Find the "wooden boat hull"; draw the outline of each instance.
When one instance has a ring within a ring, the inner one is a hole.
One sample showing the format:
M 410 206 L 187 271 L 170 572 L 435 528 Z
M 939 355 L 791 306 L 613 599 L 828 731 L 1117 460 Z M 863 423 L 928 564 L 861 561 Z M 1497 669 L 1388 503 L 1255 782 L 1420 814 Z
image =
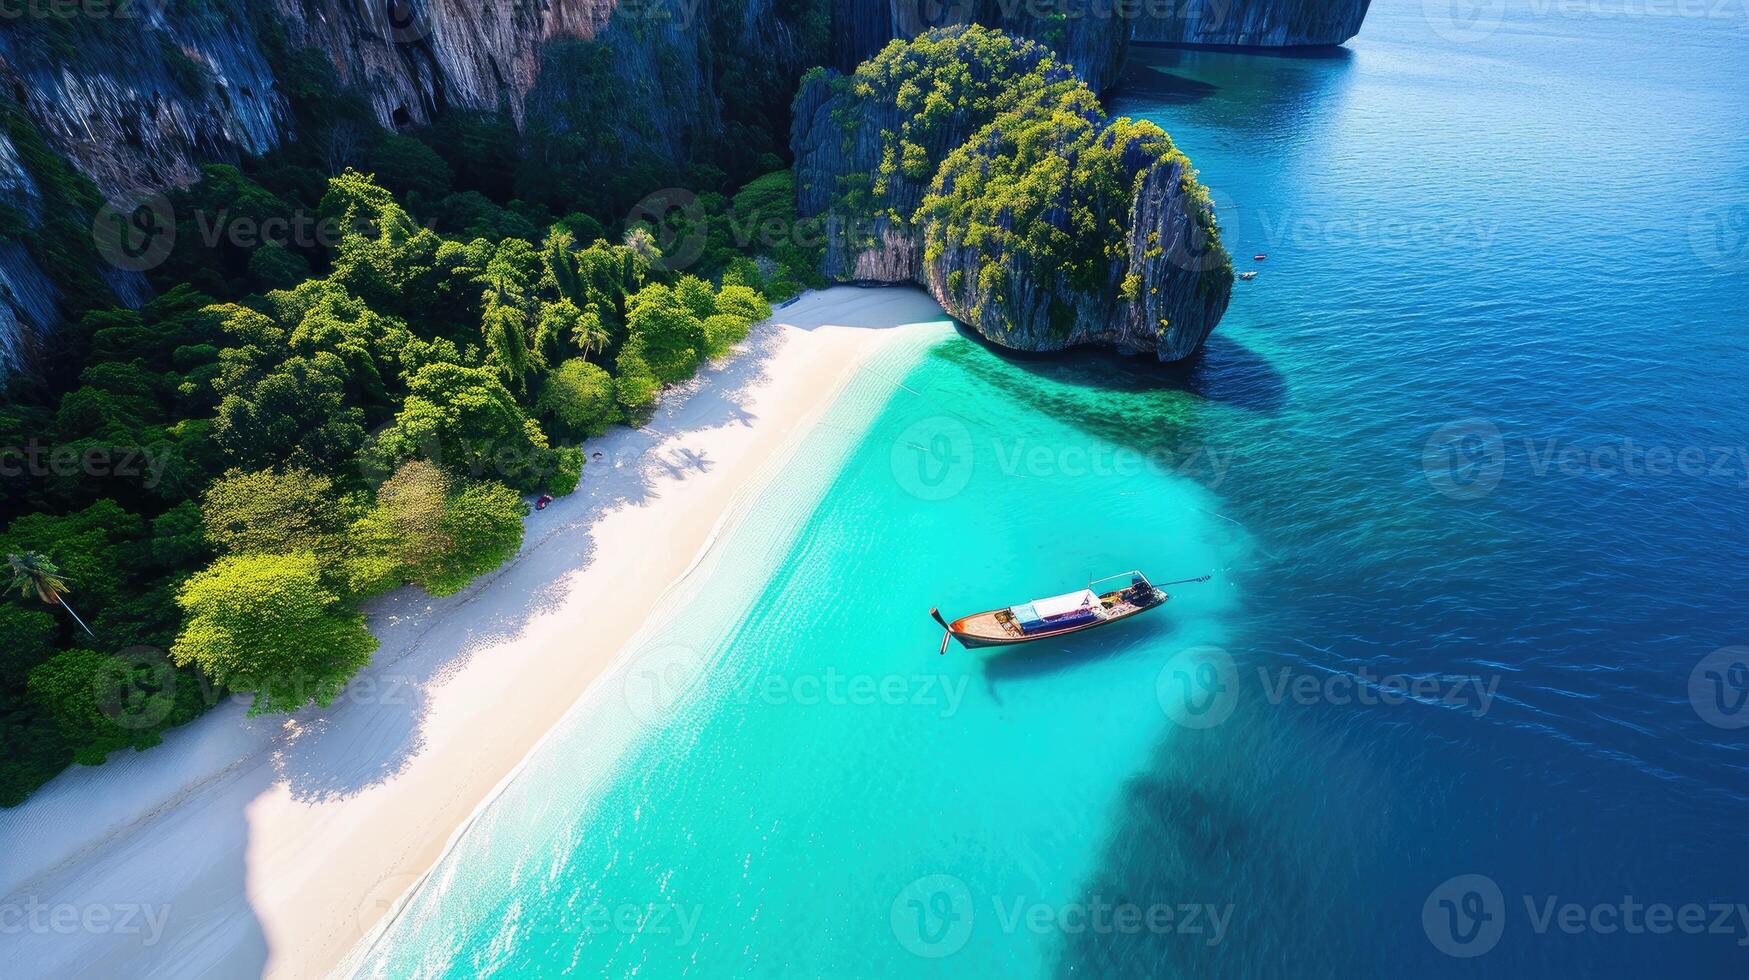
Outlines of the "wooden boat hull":
M 1126 620 L 1163 606 L 1170 597 L 1165 592 L 1155 589 L 1156 599 L 1149 604 L 1137 605 L 1123 598 L 1125 589 L 1101 595 L 1102 603 L 1119 603 L 1120 607 L 1108 614 L 1090 621 L 1051 630 L 1026 633 L 1016 624 L 1010 625 L 1012 618 L 1007 608 L 989 610 L 962 617 L 947 625 L 949 635 L 966 648 L 1009 646 L 1056 638 L 1097 628 Z

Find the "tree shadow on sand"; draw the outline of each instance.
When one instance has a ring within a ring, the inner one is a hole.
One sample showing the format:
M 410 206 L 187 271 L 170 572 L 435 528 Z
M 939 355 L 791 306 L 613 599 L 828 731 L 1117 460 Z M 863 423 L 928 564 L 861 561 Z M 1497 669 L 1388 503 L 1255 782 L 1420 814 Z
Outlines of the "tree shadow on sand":
M 455 595 L 436 599 L 411 586 L 372 600 L 365 612 L 382 647 L 336 701 L 326 709 L 308 708 L 292 716 L 271 749 L 274 767 L 297 801 L 320 802 L 346 798 L 401 775 L 425 746 L 424 729 L 432 691 L 464 668 L 475 654 L 521 638 L 532 620 L 565 604 L 583 571 L 596 561 L 595 530 L 602 518 L 627 506 L 645 506 L 660 497 L 660 484 L 706 474 L 719 463 L 703 450 L 669 441 L 727 426 L 749 426 L 759 420 L 749 407 L 785 337 L 781 322 L 806 331 L 834 323 L 820 318 L 845 288 L 814 294 L 755 327 L 731 359 L 703 369 L 696 378 L 666 392 L 649 421 L 637 429 L 619 429 L 583 445 L 587 461 L 578 491 L 529 516 L 522 548 L 513 560 Z M 890 289 L 860 302 L 854 326 L 876 330 L 918 321 L 920 293 Z M 495 611 L 486 616 L 473 606 L 489 595 Z
M 244 719 L 242 703 L 229 701 L 167 735 L 158 750 L 64 773 L 0 822 L 0 861 L 10 893 L 66 903 L 142 903 L 170 909 L 163 934 L 0 934 L 0 958 L 22 976 L 148 974 L 255 976 L 268 967 L 272 954 L 258 914 L 259 902 L 286 903 L 298 885 L 261 899 L 249 881 L 254 849 L 284 846 L 286 840 L 252 841 L 251 806 L 284 784 L 293 799 L 312 804 L 346 799 L 401 777 L 424 748 L 435 691 L 481 653 L 526 634 L 532 620 L 564 603 L 582 572 L 599 558 L 595 530 L 603 517 L 623 507 L 644 505 L 659 497 L 661 481 L 692 478 L 722 463 L 692 443 L 670 444 L 668 439 L 758 421 L 750 406 L 785 338 L 781 327 L 757 325 L 735 359 L 706 369 L 684 392 L 668 392 L 647 426 L 616 431 L 583 447 L 591 457 L 578 491 L 529 516 L 519 556 L 456 595 L 438 598 L 408 587 L 374 599 L 365 614 L 382 647 L 333 704 L 287 715 Z M 941 316 L 917 290 L 897 289 L 860 299 L 854 325 L 878 329 Z M 335 910 L 334 925 L 367 928 L 413 880 L 392 873 L 377 883 L 354 910 Z M 778 313 L 777 320 L 807 331 L 825 325 L 847 292 L 831 289 Z

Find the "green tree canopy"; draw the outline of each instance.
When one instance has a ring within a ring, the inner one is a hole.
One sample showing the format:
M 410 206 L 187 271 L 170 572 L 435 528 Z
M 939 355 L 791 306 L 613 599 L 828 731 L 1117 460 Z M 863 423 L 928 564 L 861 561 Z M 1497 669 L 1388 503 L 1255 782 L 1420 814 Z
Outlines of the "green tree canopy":
M 661 284 L 647 285 L 631 297 L 628 306 L 628 326 L 639 353 L 655 380 L 664 383 L 673 383 L 690 377 L 707 352 L 708 344 L 701 319 L 673 289 Z
M 402 461 L 418 458 L 436 462 L 457 475 L 500 479 L 519 488 L 534 489 L 549 485 L 560 462 L 537 423 L 527 416 L 493 369 L 435 362 L 420 369 L 409 382 L 409 393 L 392 425 L 381 433 L 370 455 L 380 472 L 390 472 Z
M 714 303 L 714 312 L 733 316 L 749 324 L 767 319 L 773 314 L 770 303 L 754 289 L 744 285 L 725 285 L 716 295 Z
M 713 314 L 705 319 L 703 324 L 707 340 L 707 350 L 710 357 L 717 358 L 725 356 L 733 346 L 747 335 L 749 322 L 739 317 L 726 314 Z
M 613 379 L 605 369 L 578 357 L 564 362 L 546 377 L 538 403 L 539 411 L 556 422 L 555 431 L 574 438 L 588 438 L 602 435 L 619 416 Z
M 32 514 L 17 518 L 0 537 L 0 556 L 33 552 L 48 556 L 80 604 L 81 614 L 94 619 L 97 612 L 117 599 L 133 562 L 136 544 L 144 535 L 145 523 L 138 515 L 127 512 L 113 500 L 102 500 L 74 513 L 62 515 Z
M 0 602 L 0 636 L 6 638 L 0 644 L 0 689 L 22 686 L 28 676 L 30 669 L 50 657 L 59 629 L 53 618 L 45 612 L 24 608 L 13 602 Z
M 185 615 L 185 625 L 170 654 L 179 665 L 195 665 L 227 689 L 254 694 L 250 714 L 295 710 L 310 702 L 326 706 L 341 692 L 349 678 L 367 663 L 378 643 L 365 626 L 362 615 L 343 609 L 339 596 L 323 584 L 321 562 L 308 551 L 289 554 L 228 556 L 188 580 L 177 596 Z
M 390 191 L 374 182 L 372 177 L 348 168 L 342 173 L 329 179 L 327 189 L 319 204 L 319 216 L 325 221 L 349 228 L 380 222 L 391 210 L 400 211 Z
M 177 672 L 160 652 L 141 649 L 116 656 L 85 649 L 65 650 L 31 670 L 28 685 L 29 696 L 52 716 L 73 752 L 74 761 L 87 765 L 100 765 L 111 751 L 126 747 L 141 750 L 160 743 L 162 729 L 191 720 L 202 711 L 202 695 L 194 676 Z
M 436 538 L 444 544 L 409 562 L 410 577 L 433 595 L 450 595 L 463 589 L 478 576 L 496 568 L 515 555 L 522 542 L 526 509 L 521 497 L 502 485 L 488 481 L 472 482 L 445 498 Z
M 352 379 L 340 357 L 327 351 L 309 357 L 293 356 L 256 379 L 224 386 L 229 389 L 219 404 L 212 433 L 215 443 L 236 466 L 259 468 L 282 463 L 333 471 L 347 465 L 364 441 L 364 412 L 349 403 L 345 393 Z
M 309 470 L 295 467 L 282 472 L 230 470 L 207 489 L 200 511 L 207 541 L 217 552 L 234 554 L 308 552 L 326 556 L 338 555 L 344 545 L 342 513 L 332 479 Z
M 434 202 L 450 192 L 454 178 L 452 170 L 442 157 L 419 139 L 392 133 L 384 133 L 371 152 L 371 161 L 375 171 L 375 180 L 394 194 L 403 195 L 414 193 L 426 200 Z

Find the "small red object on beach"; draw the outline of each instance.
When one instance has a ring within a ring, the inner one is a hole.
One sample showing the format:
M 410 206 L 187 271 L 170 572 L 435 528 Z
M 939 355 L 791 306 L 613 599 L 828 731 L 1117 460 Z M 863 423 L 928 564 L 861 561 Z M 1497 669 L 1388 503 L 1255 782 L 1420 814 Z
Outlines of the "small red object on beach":
M 1254 261 L 1261 261 L 1267 258 L 1266 253 L 1258 253 L 1253 256 Z

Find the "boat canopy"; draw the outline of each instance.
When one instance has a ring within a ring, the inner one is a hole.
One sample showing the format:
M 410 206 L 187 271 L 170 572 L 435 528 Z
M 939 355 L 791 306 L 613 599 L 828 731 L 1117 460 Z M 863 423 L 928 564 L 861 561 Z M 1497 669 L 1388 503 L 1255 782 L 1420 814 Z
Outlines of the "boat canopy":
M 1094 589 L 1105 583 L 1120 579 L 1127 578 L 1132 586 L 1150 586 L 1151 584 L 1145 575 L 1139 570 L 1131 570 L 1091 581 L 1089 585 L 1089 589 Z
M 1027 603 L 1010 607 L 1011 614 L 1024 632 L 1058 628 L 1082 622 L 1095 617 L 1100 605 L 1099 597 L 1090 589 L 1083 589 L 1075 592 L 1033 600 Z

